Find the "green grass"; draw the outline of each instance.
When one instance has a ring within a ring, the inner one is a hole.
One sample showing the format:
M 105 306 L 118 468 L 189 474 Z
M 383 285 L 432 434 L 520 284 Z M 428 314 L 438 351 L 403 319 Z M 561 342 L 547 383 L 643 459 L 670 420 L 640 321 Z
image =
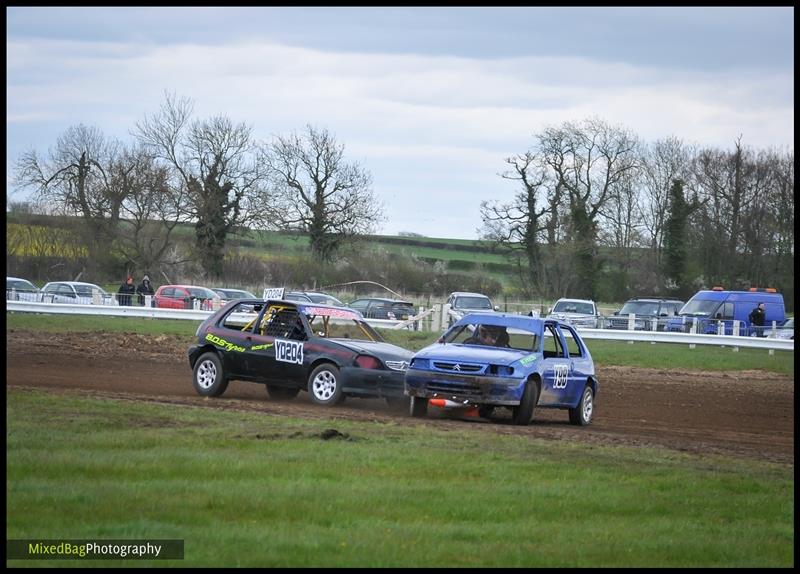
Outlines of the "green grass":
M 92 565 L 320 567 L 791 567 L 794 561 L 793 466 L 710 457 L 698 457 L 657 450 L 591 446 L 490 433 L 480 425 L 441 430 L 422 423 L 410 426 L 374 422 L 303 420 L 252 413 L 222 412 L 210 409 L 61 396 L 39 391 L 9 390 L 7 396 L 7 539 L 174 538 L 185 539 L 185 560 L 147 563 L 128 561 L 96 562 Z M 8 566 L 77 566 L 75 561 L 8 561 Z M 321 433 L 334 426 L 343 437 L 322 441 Z
M 794 351 L 777 351 L 771 356 L 767 350 L 741 348 L 735 353 L 730 347 L 699 346 L 690 350 L 687 344 L 651 343 L 638 342 L 634 344 L 618 341 L 586 340 L 587 344 L 596 363 L 600 366 L 629 366 L 665 369 L 691 369 L 715 371 L 760 370 L 794 375 Z M 86 315 L 54 315 L 7 312 L 7 329 L 23 329 L 53 332 L 76 331 L 97 331 L 139 333 L 155 335 L 164 334 L 187 336 L 187 343 L 191 342 L 200 321 L 138 318 L 134 317 L 98 317 Z M 390 342 L 413 351 L 417 351 L 436 340 L 438 333 L 402 330 L 380 329 L 380 333 Z

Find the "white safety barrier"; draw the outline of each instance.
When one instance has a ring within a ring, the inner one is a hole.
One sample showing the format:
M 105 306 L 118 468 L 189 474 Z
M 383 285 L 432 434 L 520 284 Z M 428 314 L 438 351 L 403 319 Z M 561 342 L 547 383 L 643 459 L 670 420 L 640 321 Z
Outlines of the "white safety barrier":
M 794 351 L 794 341 L 790 339 L 738 336 L 727 336 L 656 331 L 599 329 L 580 328 L 579 332 L 584 339 L 618 340 L 631 342 L 670 343 L 697 345 L 711 345 L 735 348 L 755 348 L 790 351 Z M 20 312 L 142 317 L 166 319 L 184 319 L 202 321 L 211 315 L 212 311 L 97 305 L 80 305 L 17 301 L 6 300 L 7 311 Z M 437 320 L 438 316 L 435 307 L 405 321 L 373 319 L 364 320 L 373 327 L 395 329 L 404 328 L 414 322 L 430 316 Z M 443 310 L 443 319 L 452 313 L 448 308 Z

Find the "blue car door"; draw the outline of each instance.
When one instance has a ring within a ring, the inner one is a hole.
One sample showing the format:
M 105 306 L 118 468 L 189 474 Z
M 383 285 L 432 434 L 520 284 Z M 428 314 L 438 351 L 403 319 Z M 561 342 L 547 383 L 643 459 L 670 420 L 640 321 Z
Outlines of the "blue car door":
M 570 390 L 569 379 L 572 368 L 572 362 L 567 353 L 561 331 L 557 323 L 553 322 L 546 322 L 544 329 L 542 369 L 542 388 L 540 394 L 539 405 L 556 405 L 565 404 Z
M 582 392 L 589 377 L 591 366 L 591 362 L 584 348 L 580 343 L 580 339 L 575 330 L 571 326 L 563 325 L 559 325 L 567 354 L 569 358 L 570 366 L 567 385 L 564 391 L 564 402 L 574 406 L 580 400 Z

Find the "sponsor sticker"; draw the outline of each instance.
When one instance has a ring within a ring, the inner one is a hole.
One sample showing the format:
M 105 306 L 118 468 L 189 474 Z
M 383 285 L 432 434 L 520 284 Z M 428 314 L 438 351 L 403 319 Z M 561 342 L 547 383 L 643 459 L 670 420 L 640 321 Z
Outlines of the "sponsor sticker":
M 303 364 L 303 342 L 277 339 L 275 341 L 275 346 L 276 360 L 278 361 L 297 364 Z
M 536 354 L 532 354 L 527 356 L 520 360 L 521 364 L 526 366 L 536 361 L 537 360 L 537 356 Z

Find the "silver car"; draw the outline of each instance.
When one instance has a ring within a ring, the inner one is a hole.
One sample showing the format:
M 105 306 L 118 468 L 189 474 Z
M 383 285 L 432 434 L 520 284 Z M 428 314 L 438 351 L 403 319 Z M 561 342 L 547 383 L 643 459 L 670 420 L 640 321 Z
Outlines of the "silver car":
M 97 304 L 113 306 L 119 304 L 113 294 L 107 292 L 102 288 L 95 284 L 83 282 L 69 281 L 48 282 L 42 289 L 41 301 L 49 303 L 78 304 Z
M 562 298 L 557 301 L 547 316 L 548 319 L 554 319 L 568 323 L 578 328 L 598 328 L 599 324 L 600 318 L 595 302 L 591 300 Z

